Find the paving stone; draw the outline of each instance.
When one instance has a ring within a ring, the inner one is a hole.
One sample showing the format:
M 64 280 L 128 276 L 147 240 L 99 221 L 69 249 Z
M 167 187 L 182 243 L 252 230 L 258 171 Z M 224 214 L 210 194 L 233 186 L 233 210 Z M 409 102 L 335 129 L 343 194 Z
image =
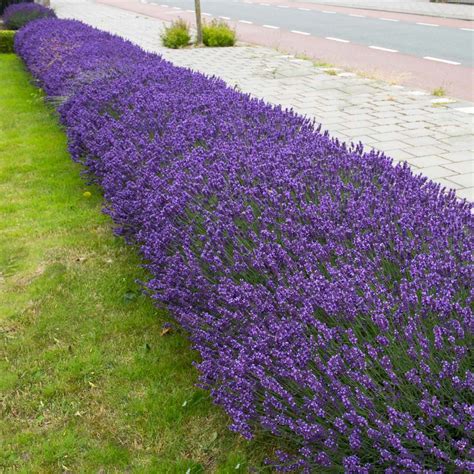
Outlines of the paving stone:
M 433 133 L 429 128 L 416 128 L 412 130 L 403 130 L 403 134 L 411 138 L 432 137 Z M 405 142 L 408 140 L 406 139 L 403 141 Z M 403 123 L 401 126 L 403 127 Z
M 465 150 L 467 151 L 461 151 L 451 152 L 441 155 L 441 156 L 449 161 L 454 162 L 458 162 L 471 161 L 471 163 L 474 159 L 474 152 Z
M 431 179 L 436 180 L 439 178 L 445 178 L 457 174 L 453 171 L 445 168 L 446 167 L 440 166 L 430 166 L 428 167 L 423 167 L 421 170 L 423 174 L 427 176 Z
M 404 128 L 412 130 L 419 129 L 423 129 L 427 128 L 428 124 L 424 121 L 421 121 L 407 122 L 405 117 L 404 116 L 402 123 L 399 124 Z
M 398 161 L 405 161 L 409 159 L 414 157 L 410 153 L 405 150 L 401 149 L 393 149 L 391 150 L 390 151 L 390 157 L 391 157 Z
M 399 132 L 389 132 L 385 133 L 373 133 L 372 135 L 376 140 L 382 144 L 383 142 L 387 141 L 400 140 L 403 135 Z
M 435 181 L 439 183 L 444 187 L 448 189 L 452 189 L 459 190 L 465 189 L 460 185 L 449 180 L 445 178 L 436 178 Z
M 401 130 L 405 131 L 404 130 L 403 127 L 402 127 L 398 125 L 388 124 L 386 125 L 378 125 L 373 127 L 373 130 L 378 133 L 384 133 L 397 132 Z
M 373 115 L 378 118 L 393 118 L 398 116 L 399 114 L 399 112 L 395 111 L 391 111 L 381 112 L 377 111 L 372 114 Z
M 381 126 L 384 125 L 400 125 L 403 129 L 403 119 L 400 117 L 392 117 L 388 118 L 381 118 L 383 119 L 378 118 L 376 119 L 376 123 Z M 406 133 L 405 130 L 404 133 Z
M 407 149 L 411 154 L 417 157 L 430 156 L 436 156 L 444 152 L 443 151 L 443 150 L 437 147 L 431 146 L 411 146 Z
M 471 188 L 466 188 L 458 190 L 457 192 L 457 196 L 463 199 L 466 199 L 471 202 L 474 201 L 474 187 L 469 187 Z
M 395 140 L 386 142 L 379 143 L 375 142 L 376 147 L 384 151 L 389 151 L 390 156 L 392 156 L 391 153 L 392 150 L 399 150 L 402 144 L 399 140 Z M 413 155 L 409 155 L 409 154 L 405 152 L 409 157 L 413 157 Z
M 344 124 L 348 132 L 354 130 L 354 129 L 365 128 L 372 131 L 375 129 L 374 124 L 372 121 L 366 120 L 350 120 L 352 121 L 348 121 Z M 368 128 L 371 127 L 370 129 Z
M 428 146 L 433 145 L 433 146 L 438 144 L 438 140 L 435 139 L 429 136 L 416 136 L 414 137 L 409 137 L 411 138 L 404 139 L 404 142 L 409 145 L 414 147 L 421 146 Z
M 451 170 L 456 173 L 461 174 L 473 173 L 474 171 L 474 162 L 472 161 L 463 161 L 465 162 L 449 163 L 448 163 L 444 165 L 447 169 Z
M 362 135 L 352 135 L 351 138 L 351 140 L 357 143 L 361 142 L 362 144 L 372 146 L 374 145 L 374 141 L 371 137 Z
M 451 181 L 463 187 L 468 188 L 473 186 L 474 184 L 474 174 L 470 173 L 471 174 L 460 174 L 453 176 L 449 177 L 449 181 Z
M 464 146 L 467 149 L 474 150 L 474 135 L 472 134 L 464 134 L 466 135 L 457 136 L 453 136 L 443 139 L 442 141 L 447 144 L 451 146 L 460 147 Z
M 417 157 L 409 158 L 406 160 L 409 164 L 414 166 L 418 168 L 425 168 L 434 166 L 448 164 L 447 160 L 441 158 L 437 156 L 424 156 L 422 157 Z
M 368 127 L 364 127 L 362 128 L 353 128 L 348 130 L 347 133 L 350 135 L 355 137 L 364 136 L 368 137 L 371 142 L 373 142 L 378 141 L 373 138 L 369 138 L 369 135 L 373 133 L 373 129 Z

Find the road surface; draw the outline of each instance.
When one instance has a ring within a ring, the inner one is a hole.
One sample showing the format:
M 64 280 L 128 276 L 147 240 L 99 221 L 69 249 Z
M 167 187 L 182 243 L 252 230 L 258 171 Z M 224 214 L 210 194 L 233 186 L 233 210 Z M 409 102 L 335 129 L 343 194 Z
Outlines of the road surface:
M 474 66 L 473 41 L 474 26 L 467 22 L 456 21 L 458 28 L 441 25 L 439 19 L 424 18 L 418 22 L 409 22 L 400 20 L 398 15 L 380 12 L 374 17 L 363 15 L 338 12 L 327 7 L 323 10 L 307 7 L 294 7 L 292 3 L 273 4 L 262 2 L 256 3 L 239 0 L 202 0 L 202 11 L 227 20 L 250 21 L 254 24 L 264 27 L 273 27 L 323 38 L 332 38 L 374 48 L 382 48 L 391 52 L 398 52 L 421 58 L 432 58 L 454 65 Z M 165 4 L 172 8 L 193 9 L 194 0 L 150 0 L 150 3 Z

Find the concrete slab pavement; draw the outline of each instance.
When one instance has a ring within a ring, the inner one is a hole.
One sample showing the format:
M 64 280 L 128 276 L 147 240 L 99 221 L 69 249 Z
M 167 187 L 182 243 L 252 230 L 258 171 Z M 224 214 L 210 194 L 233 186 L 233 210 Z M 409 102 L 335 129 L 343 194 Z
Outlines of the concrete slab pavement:
M 384 151 L 395 159 L 408 162 L 415 171 L 423 174 L 449 188 L 456 189 L 459 197 L 474 200 L 474 104 L 436 98 L 421 90 L 415 90 L 318 66 L 311 61 L 280 53 L 274 49 L 244 45 L 233 48 L 193 48 L 181 50 L 168 50 L 160 45 L 160 32 L 164 23 L 151 17 L 87 0 L 53 0 L 52 4 L 60 17 L 76 18 L 99 28 L 121 35 L 148 50 L 156 52 L 178 65 L 221 77 L 230 85 L 275 104 L 279 104 L 314 118 L 333 135 L 345 141 L 361 141 L 368 146 Z M 120 7 L 120 0 L 107 0 L 116 4 Z

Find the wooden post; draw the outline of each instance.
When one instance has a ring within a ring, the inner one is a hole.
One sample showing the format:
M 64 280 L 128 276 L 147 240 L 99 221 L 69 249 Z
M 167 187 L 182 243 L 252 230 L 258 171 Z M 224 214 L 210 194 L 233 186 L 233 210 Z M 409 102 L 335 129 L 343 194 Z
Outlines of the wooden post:
M 195 0 L 195 8 L 196 20 L 197 36 L 197 40 L 196 42 L 198 46 L 202 45 L 202 26 L 201 11 L 201 7 L 200 0 Z

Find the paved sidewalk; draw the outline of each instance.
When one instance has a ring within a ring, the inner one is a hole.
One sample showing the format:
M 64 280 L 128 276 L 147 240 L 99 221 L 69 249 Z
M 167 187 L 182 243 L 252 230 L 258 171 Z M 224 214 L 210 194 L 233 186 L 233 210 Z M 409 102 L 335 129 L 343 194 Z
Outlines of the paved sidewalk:
M 330 68 L 316 67 L 312 62 L 281 54 L 269 48 L 246 46 L 231 48 L 201 48 L 181 50 L 171 50 L 162 48 L 159 37 L 163 23 L 155 19 L 97 3 L 92 0 L 51 0 L 59 17 L 76 18 L 99 28 L 121 35 L 148 50 L 157 52 L 176 64 L 221 77 L 229 84 L 270 102 L 291 108 L 300 113 L 313 117 L 335 136 L 345 141 L 361 141 L 365 144 L 386 152 L 395 159 L 407 162 L 416 170 L 449 188 L 456 189 L 459 197 L 474 200 L 474 104 L 457 102 L 451 104 L 447 98 L 436 98 L 423 91 L 410 90 Z
M 306 2 L 327 5 L 365 9 L 405 13 L 430 16 L 468 20 L 474 20 L 474 5 L 450 3 L 435 3 L 428 0 L 305 0 Z M 464 0 L 466 3 L 473 0 Z

